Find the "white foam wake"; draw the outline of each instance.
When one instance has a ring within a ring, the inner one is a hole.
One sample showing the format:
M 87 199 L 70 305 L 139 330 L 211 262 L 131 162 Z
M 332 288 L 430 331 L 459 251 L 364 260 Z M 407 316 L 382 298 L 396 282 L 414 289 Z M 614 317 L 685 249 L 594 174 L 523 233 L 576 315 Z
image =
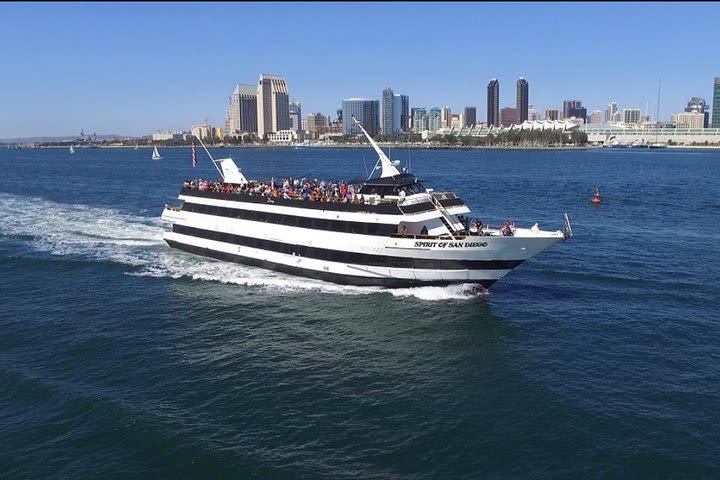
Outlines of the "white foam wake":
M 387 292 L 397 297 L 412 297 L 429 301 L 475 298 L 483 291 L 467 284 L 444 287 L 423 287 L 400 289 L 385 289 L 378 287 L 359 287 L 339 285 L 227 262 L 223 262 L 174 250 L 167 246 L 161 236 L 168 225 L 157 217 L 133 216 L 116 210 L 77 204 L 65 204 L 39 199 L 0 193 L 0 234 L 15 237 L 27 237 L 29 246 L 35 250 L 61 256 L 68 256 L 95 261 L 118 263 L 135 267 L 128 275 L 180 278 L 227 283 L 266 289 L 276 292 L 303 292 L 312 291 L 348 295 L 363 295 Z

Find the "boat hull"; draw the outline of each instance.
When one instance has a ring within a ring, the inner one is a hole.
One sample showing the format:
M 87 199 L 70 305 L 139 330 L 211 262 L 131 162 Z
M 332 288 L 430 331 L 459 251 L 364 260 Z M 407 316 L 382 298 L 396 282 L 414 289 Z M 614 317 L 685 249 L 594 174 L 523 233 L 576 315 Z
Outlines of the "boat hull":
M 487 289 L 495 283 L 497 279 L 473 280 L 416 280 L 387 277 L 371 277 L 340 274 L 322 270 L 315 270 L 237 254 L 233 254 L 217 250 L 201 247 L 166 239 L 167 244 L 173 248 L 197 255 L 213 258 L 218 260 L 237 263 L 285 273 L 298 276 L 320 280 L 343 285 L 364 286 L 377 286 L 389 288 L 403 288 L 423 286 L 444 286 L 459 283 L 477 283 Z

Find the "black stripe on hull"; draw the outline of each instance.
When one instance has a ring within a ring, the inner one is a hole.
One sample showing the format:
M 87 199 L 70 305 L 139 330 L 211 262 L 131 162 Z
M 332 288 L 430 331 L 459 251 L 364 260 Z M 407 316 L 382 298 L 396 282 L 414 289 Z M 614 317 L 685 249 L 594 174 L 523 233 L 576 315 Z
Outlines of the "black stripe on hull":
M 521 264 L 524 260 L 471 260 L 431 259 L 359 253 L 293 244 L 221 232 L 174 224 L 173 232 L 190 236 L 227 243 L 232 245 L 243 246 L 279 253 L 298 256 L 317 260 L 358 265 L 401 268 L 412 268 L 422 270 L 456 270 L 460 269 L 475 270 L 505 270 L 512 269 Z
M 374 222 L 365 222 L 307 217 L 293 215 L 225 207 L 195 203 L 185 202 L 181 210 L 185 211 L 215 216 L 288 226 L 301 228 L 366 235 L 387 236 L 398 232 L 397 224 L 386 224 Z
M 421 281 L 392 278 L 351 276 L 296 267 L 240 255 L 227 253 L 210 249 L 189 245 L 184 243 L 166 239 L 167 244 L 171 247 L 190 253 L 220 260 L 248 265 L 281 272 L 293 275 L 316 279 L 344 285 L 365 286 L 379 286 L 389 288 L 402 288 L 422 286 L 444 286 L 456 283 L 474 283 L 482 285 L 486 289 L 493 285 L 496 280 L 464 281 Z

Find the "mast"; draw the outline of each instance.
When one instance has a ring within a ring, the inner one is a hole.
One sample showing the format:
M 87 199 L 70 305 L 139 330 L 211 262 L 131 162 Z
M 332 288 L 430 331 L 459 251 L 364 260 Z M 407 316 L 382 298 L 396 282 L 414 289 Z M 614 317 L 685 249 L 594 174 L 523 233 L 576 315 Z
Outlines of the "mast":
M 369 141 L 374 149 L 378 155 L 382 168 L 380 178 L 388 177 L 390 176 L 399 175 L 400 173 L 395 167 L 390 160 L 366 131 L 363 127 L 361 123 L 353 116 L 351 116 L 352 119 L 358 126 Z
M 225 180 L 225 176 L 221 170 L 218 166 L 215 160 L 212 156 L 199 136 L 193 134 L 199 141 L 201 145 L 208 155 L 216 169 L 217 169 L 223 180 Z
M 660 92 L 661 80 L 659 80 L 658 87 L 657 105 L 656 112 L 656 129 L 655 143 L 659 142 L 658 141 L 658 136 L 659 132 L 658 131 L 660 127 L 659 126 L 660 122 L 659 121 L 659 116 L 660 96 Z

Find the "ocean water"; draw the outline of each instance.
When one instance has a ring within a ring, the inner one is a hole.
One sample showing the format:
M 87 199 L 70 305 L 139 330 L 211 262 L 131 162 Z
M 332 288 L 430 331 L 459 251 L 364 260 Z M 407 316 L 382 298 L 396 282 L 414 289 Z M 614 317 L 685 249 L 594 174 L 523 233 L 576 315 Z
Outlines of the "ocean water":
M 524 263 L 485 292 L 464 286 L 398 289 L 347 287 L 203 258 L 172 250 L 161 240 L 164 225 L 159 218 L 164 202 L 174 203 L 184 178 L 218 178 L 205 154 L 193 169 L 189 149 L 162 149 L 163 160 L 152 162 L 150 149 L 77 149 L 73 156 L 64 149 L 0 150 L 0 477 L 4 479 L 50 478 L 284 479 L 635 478 L 720 478 L 720 150 L 611 151 L 393 150 L 390 156 L 408 165 L 428 187 L 457 192 L 486 224 L 512 219 L 520 225 L 560 230 L 564 211 L 571 217 L 575 237 Z M 213 155 L 232 155 L 249 178 L 305 177 L 332 179 L 365 176 L 376 159 L 371 149 L 215 149 Z M 599 207 L 589 204 L 596 185 L 605 199 Z

